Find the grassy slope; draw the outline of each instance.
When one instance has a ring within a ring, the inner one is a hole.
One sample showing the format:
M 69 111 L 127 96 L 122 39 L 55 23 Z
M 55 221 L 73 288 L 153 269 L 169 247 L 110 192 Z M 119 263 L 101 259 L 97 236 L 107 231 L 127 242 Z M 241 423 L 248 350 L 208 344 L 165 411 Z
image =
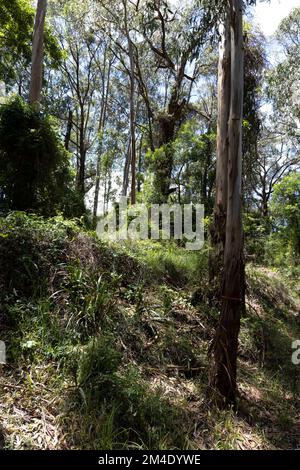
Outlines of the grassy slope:
M 192 253 L 167 245 L 144 243 L 122 247 L 109 247 L 100 243 L 91 236 L 81 233 L 75 224 L 57 219 L 48 221 L 19 214 L 0 221 L 1 296 L 0 313 L 1 339 L 8 343 L 8 365 L 2 368 L 0 379 L 1 401 L 1 416 L 6 448 L 23 449 L 102 449 L 125 448 L 160 449 L 259 449 L 300 447 L 299 408 L 299 368 L 291 364 L 291 342 L 300 337 L 299 316 L 299 286 L 293 277 L 261 267 L 249 266 L 247 280 L 247 311 L 242 320 L 239 361 L 239 381 L 240 395 L 237 411 L 218 411 L 209 400 L 210 392 L 208 385 L 209 348 L 218 316 L 217 305 L 212 307 L 206 277 L 207 252 Z

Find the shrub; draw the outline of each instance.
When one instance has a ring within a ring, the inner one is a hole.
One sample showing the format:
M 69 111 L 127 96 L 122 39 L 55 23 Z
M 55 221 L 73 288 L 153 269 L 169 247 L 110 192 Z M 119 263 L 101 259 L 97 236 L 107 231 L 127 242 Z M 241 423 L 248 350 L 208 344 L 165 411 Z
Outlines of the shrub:
M 281 241 L 281 251 L 291 263 L 296 265 L 300 263 L 300 174 L 296 172 L 288 175 L 283 178 L 282 181 L 275 185 L 274 189 L 274 193 L 272 198 L 271 209 L 274 219 L 274 236 Z
M 52 119 L 41 114 L 28 105 L 19 97 L 14 97 L 0 107 L 0 186 L 10 209 L 22 211 L 34 211 L 47 216 L 54 214 L 58 211 L 68 212 L 68 202 L 70 199 L 73 206 L 77 205 L 76 196 L 72 197 L 71 177 L 68 154 L 60 140 Z
M 87 345 L 80 349 L 79 356 L 71 358 L 77 362 L 76 379 L 81 400 L 85 408 L 85 413 L 91 414 L 95 410 L 100 410 L 105 413 L 104 421 L 108 426 L 104 433 L 100 433 L 102 442 L 103 434 L 107 438 L 107 433 L 114 438 L 122 436 L 122 441 L 135 447 L 150 448 L 160 448 L 161 442 L 167 440 L 169 446 L 176 445 L 183 446 L 184 436 L 178 431 L 179 427 L 173 425 L 176 421 L 182 419 L 182 413 L 171 405 L 161 394 L 160 390 L 150 390 L 137 368 L 128 366 L 122 367 L 122 356 L 116 348 L 116 340 L 112 334 L 106 333 L 90 341 Z M 115 442 L 109 442 L 109 448 L 122 448 L 123 444 Z
M 33 214 L 29 215 L 23 212 L 12 212 L 5 218 L 0 217 L 0 257 L 1 261 L 0 286 L 0 301 L 7 291 L 16 291 L 19 297 L 24 297 L 36 296 L 42 293 L 47 292 L 53 264 L 65 263 L 66 259 L 65 249 L 68 239 L 75 237 L 79 230 L 77 223 L 73 220 L 65 220 L 60 216 L 48 219 Z
M 84 349 L 78 365 L 78 374 L 77 379 L 79 384 L 83 386 L 89 383 L 93 383 L 99 380 L 105 382 L 104 378 L 111 377 L 117 370 L 121 361 L 121 356 L 114 346 L 113 337 L 108 334 L 91 340 Z
M 266 246 L 266 242 L 270 232 L 271 228 L 271 224 L 269 218 L 263 218 L 259 212 L 252 211 L 244 214 L 244 223 L 245 245 L 247 254 L 255 257 L 256 262 L 264 262 L 265 256 Z

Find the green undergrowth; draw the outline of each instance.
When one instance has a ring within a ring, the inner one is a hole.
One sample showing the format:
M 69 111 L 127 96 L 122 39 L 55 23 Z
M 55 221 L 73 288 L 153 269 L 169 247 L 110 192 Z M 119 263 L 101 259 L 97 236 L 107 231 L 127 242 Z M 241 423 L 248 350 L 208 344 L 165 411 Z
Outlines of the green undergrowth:
M 3 424 L 6 448 L 101 449 L 183 449 L 296 448 L 299 435 L 297 425 L 299 414 L 299 370 L 291 362 L 291 342 L 300 337 L 299 322 L 299 286 L 291 274 L 250 265 L 247 270 L 247 308 L 242 320 L 239 357 L 239 383 L 240 393 L 237 410 L 219 411 L 209 399 L 209 351 L 218 317 L 218 304 L 212 305 L 207 278 L 207 251 L 189 253 L 174 244 L 146 242 L 113 246 L 100 242 L 93 233 L 84 232 L 79 221 L 65 221 L 60 217 L 45 219 L 20 213 L 14 213 L 0 220 L 0 257 L 3 268 L 0 275 L 0 306 L 1 338 L 7 345 L 8 364 L 3 370 L 0 382 L 3 407 Z

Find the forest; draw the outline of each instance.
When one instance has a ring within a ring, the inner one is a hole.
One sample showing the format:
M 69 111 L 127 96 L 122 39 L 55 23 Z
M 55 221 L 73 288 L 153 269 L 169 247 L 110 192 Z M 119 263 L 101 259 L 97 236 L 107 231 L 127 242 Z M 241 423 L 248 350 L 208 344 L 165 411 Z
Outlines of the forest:
M 289 10 L 275 0 L 0 0 L 0 450 L 182 451 L 231 450 L 300 450 L 300 0 Z M 276 22 L 275 8 L 282 16 L 270 36 L 256 19 L 259 4 L 265 8 L 268 23 Z

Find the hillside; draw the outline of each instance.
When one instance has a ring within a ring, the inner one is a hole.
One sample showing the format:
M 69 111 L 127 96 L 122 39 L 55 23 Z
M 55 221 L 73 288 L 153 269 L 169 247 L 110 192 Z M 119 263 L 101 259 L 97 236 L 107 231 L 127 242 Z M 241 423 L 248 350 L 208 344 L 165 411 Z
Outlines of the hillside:
M 239 393 L 237 409 L 219 411 L 212 401 L 208 381 L 211 344 L 219 313 L 207 280 L 207 249 L 197 252 L 188 252 L 169 243 L 143 242 L 134 245 L 110 246 L 99 242 L 93 233 L 85 232 L 77 223 L 59 218 L 47 219 L 12 212 L 7 218 L 0 218 L 0 316 L 1 338 L 7 345 L 7 365 L 1 368 L 0 384 L 3 437 L 2 447 L 9 449 L 218 449 L 300 449 L 300 395 L 299 370 L 291 361 L 291 343 L 300 336 L 299 310 L 300 302 L 300 286 L 296 271 L 287 272 L 250 264 L 247 268 L 247 294 L 246 311 L 242 318 L 239 352 Z

